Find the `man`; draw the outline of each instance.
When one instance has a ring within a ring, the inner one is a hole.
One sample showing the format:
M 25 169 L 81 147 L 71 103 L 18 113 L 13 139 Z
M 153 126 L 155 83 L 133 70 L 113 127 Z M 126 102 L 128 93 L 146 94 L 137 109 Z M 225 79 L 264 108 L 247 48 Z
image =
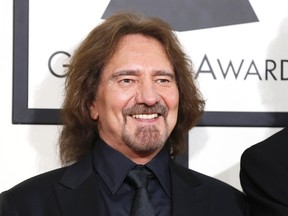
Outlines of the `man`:
M 203 112 L 204 102 L 199 91 L 196 87 L 190 62 L 181 49 L 178 40 L 168 25 L 159 19 L 139 17 L 131 14 L 120 14 L 111 17 L 94 29 L 82 43 L 73 56 L 67 74 L 65 99 L 62 112 L 63 128 L 60 138 L 60 150 L 62 163 L 69 166 L 30 179 L 3 193 L 0 199 L 0 216 L 33 215 L 37 216 L 48 215 L 83 215 L 87 216 L 98 215 L 133 215 L 134 196 L 139 190 L 132 187 L 131 173 L 136 169 L 143 176 L 149 176 L 148 186 L 138 186 L 145 195 L 145 201 L 152 215 L 166 216 L 170 215 L 225 216 L 240 216 L 248 214 L 245 197 L 242 193 L 222 182 L 190 170 L 175 163 L 173 158 L 185 148 L 184 136 L 195 125 Z M 148 216 L 147 212 L 140 215 Z M 136 209 L 141 209 L 141 204 Z
M 278 132 L 267 139 L 249 148 L 242 154 L 241 161 L 241 170 L 240 174 L 242 186 L 248 197 L 253 216 L 287 216 L 288 214 L 288 161 L 287 155 L 288 151 L 288 128 L 286 128 Z

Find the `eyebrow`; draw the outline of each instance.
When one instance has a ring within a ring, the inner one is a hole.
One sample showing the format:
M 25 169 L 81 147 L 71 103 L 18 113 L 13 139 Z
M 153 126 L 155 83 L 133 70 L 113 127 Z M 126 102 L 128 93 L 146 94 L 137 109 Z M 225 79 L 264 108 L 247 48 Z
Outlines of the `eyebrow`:
M 113 78 L 120 76 L 131 75 L 136 75 L 140 73 L 138 70 L 122 70 L 114 72 L 111 76 Z
M 129 75 L 133 75 L 135 76 L 141 73 L 139 70 L 119 70 L 121 71 L 116 71 L 116 72 L 112 74 L 111 78 L 113 78 L 121 76 Z M 175 74 L 172 72 L 164 70 L 158 70 L 153 72 L 153 76 L 167 76 L 174 80 L 175 80 Z
M 158 70 L 160 71 L 155 71 L 154 77 L 155 76 L 167 76 L 174 80 L 175 80 L 175 74 L 172 72 L 164 70 Z

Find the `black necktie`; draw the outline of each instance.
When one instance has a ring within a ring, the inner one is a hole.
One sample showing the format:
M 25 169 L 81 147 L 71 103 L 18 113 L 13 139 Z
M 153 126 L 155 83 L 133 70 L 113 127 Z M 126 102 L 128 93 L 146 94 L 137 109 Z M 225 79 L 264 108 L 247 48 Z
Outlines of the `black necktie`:
M 142 168 L 140 169 L 132 169 L 129 173 L 127 177 L 128 180 L 131 185 L 135 190 L 135 193 L 132 205 L 131 212 L 131 216 L 155 216 L 154 211 L 149 199 L 147 190 L 148 176 L 147 170 L 146 170 Z

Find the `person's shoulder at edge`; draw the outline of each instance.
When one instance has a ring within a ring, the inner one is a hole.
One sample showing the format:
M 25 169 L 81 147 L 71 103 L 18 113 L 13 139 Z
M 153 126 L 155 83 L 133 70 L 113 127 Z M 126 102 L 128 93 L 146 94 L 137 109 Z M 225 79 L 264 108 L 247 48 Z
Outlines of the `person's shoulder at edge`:
M 284 158 L 286 158 L 286 151 L 282 151 L 285 149 L 288 149 L 287 141 L 288 135 L 288 126 L 265 139 L 251 146 L 244 151 L 241 156 L 241 163 L 245 162 L 248 158 L 252 157 L 256 157 L 259 153 L 258 160 L 265 159 L 261 156 L 259 155 L 263 155 L 264 152 L 271 157 L 277 157 L 279 160 L 279 157 Z

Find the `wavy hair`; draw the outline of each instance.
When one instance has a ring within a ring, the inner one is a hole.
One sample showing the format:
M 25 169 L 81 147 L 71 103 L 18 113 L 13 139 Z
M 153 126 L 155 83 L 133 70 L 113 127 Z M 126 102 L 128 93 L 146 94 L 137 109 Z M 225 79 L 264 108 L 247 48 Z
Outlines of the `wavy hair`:
M 175 127 L 171 133 L 165 145 L 170 149 L 171 156 L 175 156 L 186 148 L 185 136 L 189 130 L 196 125 L 203 112 L 205 103 L 196 85 L 192 63 L 184 52 L 176 36 L 169 25 L 165 22 L 155 17 L 145 17 L 129 13 L 122 13 L 110 17 L 92 30 L 75 51 L 71 58 L 67 73 L 65 85 L 65 97 L 61 111 L 61 118 L 63 126 L 59 139 L 60 157 L 62 164 L 69 164 L 77 161 L 86 154 L 92 150 L 95 140 L 98 136 L 97 126 L 97 122 L 91 118 L 89 108 L 94 100 L 100 81 L 102 70 L 107 61 L 111 58 L 116 49 L 119 40 L 124 36 L 130 34 L 141 34 L 156 39 L 162 44 L 166 51 L 168 57 L 173 66 L 179 91 L 179 101 L 178 118 Z

